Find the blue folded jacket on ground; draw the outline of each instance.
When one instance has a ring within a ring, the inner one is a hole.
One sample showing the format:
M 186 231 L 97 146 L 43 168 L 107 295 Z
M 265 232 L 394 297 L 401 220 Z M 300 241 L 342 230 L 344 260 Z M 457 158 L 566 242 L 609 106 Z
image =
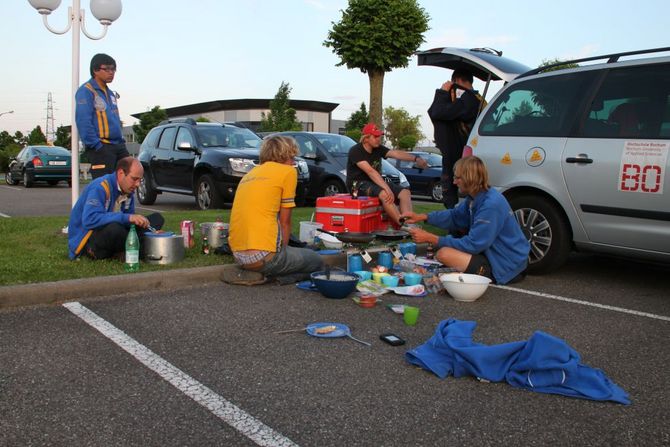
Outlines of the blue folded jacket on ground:
M 440 378 L 445 378 L 450 374 L 455 377 L 472 376 L 494 382 L 506 381 L 512 386 L 539 392 L 600 401 L 612 401 L 624 404 L 631 404 L 627 393 L 612 381 L 600 370 L 581 364 L 579 354 L 564 341 L 541 331 L 536 331 L 529 340 L 489 346 L 471 341 L 477 322 L 448 319 L 439 324 L 435 333 L 426 343 L 405 353 L 408 362 L 432 372 Z

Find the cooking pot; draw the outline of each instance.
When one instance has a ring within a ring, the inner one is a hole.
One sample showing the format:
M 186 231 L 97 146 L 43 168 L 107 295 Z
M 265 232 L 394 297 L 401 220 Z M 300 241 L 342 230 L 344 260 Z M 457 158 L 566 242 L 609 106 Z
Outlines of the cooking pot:
M 402 230 L 394 230 L 381 230 L 373 231 L 373 235 L 378 239 L 391 241 L 404 239 L 410 236 L 409 232 Z
M 185 253 L 185 249 L 183 243 L 183 236 L 169 232 L 163 233 L 154 233 L 148 232 L 143 235 L 141 246 L 141 251 L 143 259 L 150 264 L 158 264 L 163 265 L 175 263 L 183 260 Z
M 206 236 L 208 240 L 209 244 L 212 249 L 218 248 L 224 245 L 225 242 L 227 242 L 229 231 L 229 224 L 221 222 L 206 222 L 200 224 L 201 235 L 204 237 Z

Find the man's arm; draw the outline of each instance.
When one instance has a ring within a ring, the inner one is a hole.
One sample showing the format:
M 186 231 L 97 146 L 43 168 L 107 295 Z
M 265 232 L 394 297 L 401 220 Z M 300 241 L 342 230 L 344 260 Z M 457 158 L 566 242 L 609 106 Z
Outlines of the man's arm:
M 86 147 L 98 149 L 103 146 L 93 122 L 94 117 L 96 113 L 94 106 L 95 95 L 86 88 L 81 86 L 76 93 L 75 97 L 76 101 L 75 120 L 80 137 Z
M 291 232 L 291 220 L 292 208 L 280 208 L 279 217 L 279 221 L 282 233 L 282 247 L 288 246 L 290 236 Z
M 463 101 L 459 99 L 452 101 L 451 92 L 442 88 L 436 90 L 433 102 L 428 110 L 428 114 L 432 121 L 451 121 L 461 119 L 465 109 Z
M 82 225 L 87 229 L 93 229 L 101 227 L 110 223 L 115 222 L 125 225 L 129 224 L 131 216 L 137 216 L 123 213 L 124 212 L 110 212 L 105 208 L 106 194 L 102 186 L 99 183 L 95 188 L 88 196 L 82 212 Z
M 387 157 L 402 160 L 415 162 L 416 166 L 421 169 L 426 169 L 428 166 L 427 162 L 422 158 L 409 152 L 404 151 L 400 150 L 389 150 L 387 153 Z

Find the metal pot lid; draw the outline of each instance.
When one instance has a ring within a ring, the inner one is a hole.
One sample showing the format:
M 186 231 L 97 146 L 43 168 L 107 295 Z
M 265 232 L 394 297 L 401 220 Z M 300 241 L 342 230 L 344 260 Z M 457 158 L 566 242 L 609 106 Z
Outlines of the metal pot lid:
M 379 238 L 396 238 L 401 239 L 410 236 L 409 232 L 402 230 L 378 230 L 373 232 L 374 235 Z

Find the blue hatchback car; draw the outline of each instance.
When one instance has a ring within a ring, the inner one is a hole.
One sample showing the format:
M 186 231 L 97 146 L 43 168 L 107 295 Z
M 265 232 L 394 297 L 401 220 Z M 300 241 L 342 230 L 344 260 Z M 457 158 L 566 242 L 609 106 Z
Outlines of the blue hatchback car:
M 421 169 L 415 166 L 415 162 L 411 161 L 388 159 L 392 165 L 405 175 L 411 185 L 412 195 L 430 196 L 433 201 L 442 202 L 442 186 L 441 182 L 442 166 L 442 155 L 428 152 L 413 151 L 412 154 L 420 157 L 426 160 L 428 164 L 427 169 Z

